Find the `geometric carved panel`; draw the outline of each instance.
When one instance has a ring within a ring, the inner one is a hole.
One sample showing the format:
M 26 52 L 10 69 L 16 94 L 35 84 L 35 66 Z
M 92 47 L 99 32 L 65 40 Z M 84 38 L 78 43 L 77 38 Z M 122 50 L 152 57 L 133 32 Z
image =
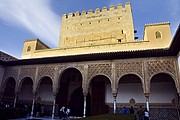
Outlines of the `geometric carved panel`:
M 31 77 L 32 81 L 33 80 L 35 79 L 36 67 L 31 67 L 33 68 L 21 68 L 20 75 L 19 76 L 19 80 L 21 80 L 26 77 Z
M 6 68 L 4 74 L 5 72 L 4 76 L 3 80 L 4 78 L 4 80 L 8 78 L 9 77 L 14 77 L 15 80 L 17 80 L 18 76 L 18 69 L 8 68 Z
M 116 74 L 117 78 L 121 78 L 119 77 L 123 75 L 123 74 L 136 73 L 142 77 L 143 79 L 143 74 L 142 69 L 143 63 L 139 61 L 133 61 L 131 62 L 117 62 L 115 65 L 116 70 Z
M 148 71 L 148 75 L 149 77 L 154 74 L 160 72 L 168 72 L 173 74 L 174 76 L 176 72 L 175 73 L 175 68 L 174 61 L 172 60 L 162 60 L 164 61 L 160 60 L 162 61 L 148 61 L 147 63 L 148 67 L 147 65 Z
M 88 65 L 88 79 L 89 79 L 93 76 L 98 74 L 102 74 L 102 73 L 106 75 L 111 78 L 111 73 L 112 67 L 110 63 L 106 63 L 102 64 L 94 64 Z
M 38 67 L 38 79 L 36 80 L 40 80 L 42 77 L 47 76 L 52 77 L 50 78 L 54 79 L 55 67 L 56 66 L 48 66 L 44 67 Z

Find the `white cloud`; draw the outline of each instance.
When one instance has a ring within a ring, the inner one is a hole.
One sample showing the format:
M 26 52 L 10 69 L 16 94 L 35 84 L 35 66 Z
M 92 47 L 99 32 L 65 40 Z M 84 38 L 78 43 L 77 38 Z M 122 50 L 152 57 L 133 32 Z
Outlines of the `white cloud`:
M 59 36 L 60 22 L 60 17 L 54 13 L 51 9 L 50 2 L 50 0 L 0 0 L 0 19 L 1 19 L 8 23 L 8 24 L 15 25 L 21 28 L 22 27 L 28 30 L 34 34 L 41 39 L 46 41 L 52 45 L 57 46 Z

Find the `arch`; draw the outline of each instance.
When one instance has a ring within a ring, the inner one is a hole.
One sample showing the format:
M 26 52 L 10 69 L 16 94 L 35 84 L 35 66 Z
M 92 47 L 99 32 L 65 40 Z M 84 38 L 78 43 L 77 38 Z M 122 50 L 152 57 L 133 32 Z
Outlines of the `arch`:
M 156 39 L 161 38 L 162 38 L 162 36 L 161 32 L 157 31 L 156 30 L 155 37 L 156 35 Z
M 82 87 L 82 83 L 83 79 L 82 72 L 78 69 L 74 67 L 69 67 L 62 71 L 60 75 L 59 74 L 58 87 L 58 93 L 56 98 L 56 102 L 59 106 L 61 108 L 63 106 L 70 107 L 71 111 L 70 115 L 77 116 L 82 116 L 83 114 L 83 106 L 84 100 Z M 79 101 L 79 103 L 75 103 L 72 101 Z M 79 109 L 79 111 L 76 110 Z
M 18 93 L 19 91 L 18 100 L 19 98 L 18 102 L 22 102 L 24 104 L 25 103 L 30 104 L 32 102 L 33 96 L 33 92 L 32 94 L 33 88 L 33 80 L 29 77 L 25 77 L 19 82 Z
M 32 86 L 34 83 L 31 77 L 24 77 L 23 80 L 22 78 L 18 84 L 18 91 L 19 93 L 21 89 L 24 82 L 25 81 L 29 80 L 32 81 Z
M 118 79 L 116 84 L 119 84 L 120 80 L 124 77 L 130 75 L 136 76 L 134 77 L 138 78 L 137 77 L 141 80 L 140 81 L 144 87 L 144 83 L 143 79 L 139 74 L 135 73 L 127 73 L 122 75 L 118 78 Z
M 111 84 L 111 80 L 105 75 L 104 75 L 100 74 L 102 75 L 97 75 L 92 77 L 89 82 L 89 92 L 91 96 L 91 101 L 90 105 L 91 109 L 91 115 L 93 115 L 104 114 L 109 113 L 109 109 L 108 102 L 109 104 L 112 100 L 110 99 L 113 99 L 112 92 Z
M 82 77 L 82 81 L 84 77 L 84 74 L 83 73 L 78 67 L 70 66 L 66 68 L 60 72 L 59 76 L 58 85 L 60 84 L 60 79 L 65 72 L 71 69 L 75 69 L 75 70 L 79 71 Z
M 9 77 L 9 78 L 5 80 L 3 87 L 4 92 L 3 99 L 2 100 L 6 102 L 13 102 L 15 95 L 15 90 L 16 82 L 14 78 L 13 77 Z
M 171 76 L 173 75 L 168 73 L 163 72 L 159 72 L 159 73 L 154 74 L 151 78 L 149 82 L 150 96 L 150 102 L 153 103 L 172 103 L 173 100 L 176 96 L 177 98 L 177 91 L 178 91 L 177 87 L 175 88 L 176 84 L 175 80 L 176 81 L 175 77 Z
M 15 78 L 13 77 L 8 77 L 8 78 L 4 80 L 2 86 L 2 90 L 4 91 L 8 81 L 11 79 L 13 79 L 15 82 L 15 86 L 17 84 Z
M 137 74 L 131 73 L 127 74 L 123 74 L 118 81 L 117 86 L 117 102 L 127 104 L 129 104 L 129 102 L 132 98 L 137 102 L 135 103 L 140 103 L 140 104 L 144 103 L 145 99 L 144 92 L 145 94 L 144 90 L 145 92 L 144 81 L 143 83 L 142 77 Z
M 88 79 L 87 85 L 88 89 L 90 85 L 92 80 L 96 77 L 99 76 L 103 76 L 109 79 L 109 80 L 112 85 L 112 81 L 111 78 L 107 75 L 102 73 L 100 74 L 93 75 L 90 79 Z
M 27 52 L 31 51 L 31 46 L 28 46 L 27 51 Z
M 44 81 L 46 79 L 50 80 L 52 85 L 52 90 L 53 88 L 53 81 L 51 77 L 49 76 L 45 76 L 43 77 L 37 81 L 37 86 L 36 90 L 37 92 L 39 88 L 41 83 L 43 82 L 41 81 Z M 47 81 L 46 80 L 46 82 L 47 82 Z
M 166 74 L 170 76 L 174 81 L 176 85 L 178 84 L 176 78 L 172 73 L 164 71 L 163 71 L 156 73 L 152 74 L 149 78 L 149 79 L 151 83 L 152 78 L 157 75 L 160 74 Z

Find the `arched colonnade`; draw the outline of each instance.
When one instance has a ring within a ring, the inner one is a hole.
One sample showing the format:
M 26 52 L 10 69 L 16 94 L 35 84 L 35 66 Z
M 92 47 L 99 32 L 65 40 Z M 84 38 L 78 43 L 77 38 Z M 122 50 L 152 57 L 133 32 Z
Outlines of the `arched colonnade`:
M 179 75 L 178 73 L 177 62 L 173 59 L 170 58 L 162 60 L 149 60 L 143 61 L 140 59 L 132 61 L 133 60 L 119 61 L 107 61 L 92 63 L 81 63 L 62 65 L 61 64 L 57 65 L 50 64 L 45 66 L 15 66 L 11 68 L 6 68 L 4 77 L 3 82 L 1 86 L 1 95 L 3 96 L 1 100 L 5 99 L 14 102 L 14 108 L 17 101 L 21 99 L 24 100 L 29 100 L 32 102 L 32 106 L 31 115 L 33 115 L 34 106 L 36 102 L 41 102 L 52 101 L 46 104 L 52 104 L 52 117 L 54 119 L 56 103 L 60 106 L 67 106 L 72 108 L 72 110 L 79 108 L 82 113 L 75 113 L 75 115 L 84 116 L 88 115 L 100 114 L 107 111 L 107 103 L 113 103 L 113 112 L 116 113 L 117 111 L 117 104 L 123 104 L 128 103 L 133 104 L 134 102 L 139 103 L 145 103 L 149 111 L 149 101 L 156 102 L 158 103 L 157 95 L 162 95 L 163 92 L 169 92 L 169 100 L 163 102 L 170 102 L 175 96 L 171 96 L 173 91 L 176 95 L 180 93 L 179 84 Z M 71 101 L 81 101 L 80 104 L 74 103 Z M 158 86 L 163 84 L 159 91 Z M 93 108 L 94 106 L 98 107 L 96 106 L 99 105 L 98 109 Z M 171 88 L 172 89 L 167 91 L 166 88 Z M 9 94 L 7 89 L 11 90 Z M 74 97 L 78 95 L 82 97 Z M 159 98 L 163 98 L 163 96 Z

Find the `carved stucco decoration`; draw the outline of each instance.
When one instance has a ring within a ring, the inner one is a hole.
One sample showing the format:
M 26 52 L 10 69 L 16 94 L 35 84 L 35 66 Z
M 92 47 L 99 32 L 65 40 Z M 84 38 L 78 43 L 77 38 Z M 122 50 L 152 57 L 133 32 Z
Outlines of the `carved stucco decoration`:
M 2 85 L 1 83 L 1 89 L 4 90 L 7 82 L 8 80 L 7 79 L 11 77 L 13 77 L 15 80 L 17 85 L 18 73 L 18 69 L 14 68 L 6 68 L 4 73 Z
M 33 68 L 30 67 L 28 68 L 21 68 L 19 78 L 19 80 L 21 80 L 26 77 L 30 77 L 34 82 L 35 79 L 36 67 L 31 67 Z
M 178 78 L 176 74 L 176 72 L 175 61 L 172 59 L 166 59 L 162 60 L 163 59 L 159 60 L 147 61 L 147 71 L 146 75 L 147 81 L 146 90 L 149 94 L 150 92 L 150 82 L 153 76 L 159 73 L 167 73 L 173 78 L 177 89 L 178 89 Z
M 103 75 L 102 74 L 106 75 L 110 78 L 112 78 L 112 67 L 111 63 L 105 63 L 103 64 L 92 64 L 88 65 L 88 80 L 92 79 L 95 75 L 101 75 L 99 74 Z
M 83 74 L 82 74 L 84 71 L 84 65 L 60 65 L 59 67 L 58 65 L 59 76 L 62 75 L 65 70 L 72 68 L 79 70 L 79 71 L 82 75 L 83 77 Z
M 44 66 L 46 67 L 42 66 L 44 67 L 39 67 L 38 70 L 38 75 L 37 79 L 38 81 L 43 77 L 47 76 L 51 78 L 53 81 L 54 79 L 55 66 Z
M 141 77 L 142 79 L 143 77 L 143 69 L 142 71 L 143 67 L 143 62 L 139 61 L 133 61 L 131 62 L 118 62 L 115 64 L 116 74 L 116 78 L 119 79 L 124 75 L 129 74 L 135 74 Z
M 10 77 L 13 77 L 16 81 L 18 78 L 18 69 L 12 68 L 6 68 L 4 74 L 5 72 L 3 79 L 4 80 L 5 80 Z
M 161 72 L 170 73 L 175 76 L 176 76 L 176 72 L 175 67 L 174 60 L 157 60 L 155 61 L 148 61 L 147 64 L 147 72 L 148 70 L 147 74 L 149 78 L 150 76 L 150 78 L 154 75 Z

